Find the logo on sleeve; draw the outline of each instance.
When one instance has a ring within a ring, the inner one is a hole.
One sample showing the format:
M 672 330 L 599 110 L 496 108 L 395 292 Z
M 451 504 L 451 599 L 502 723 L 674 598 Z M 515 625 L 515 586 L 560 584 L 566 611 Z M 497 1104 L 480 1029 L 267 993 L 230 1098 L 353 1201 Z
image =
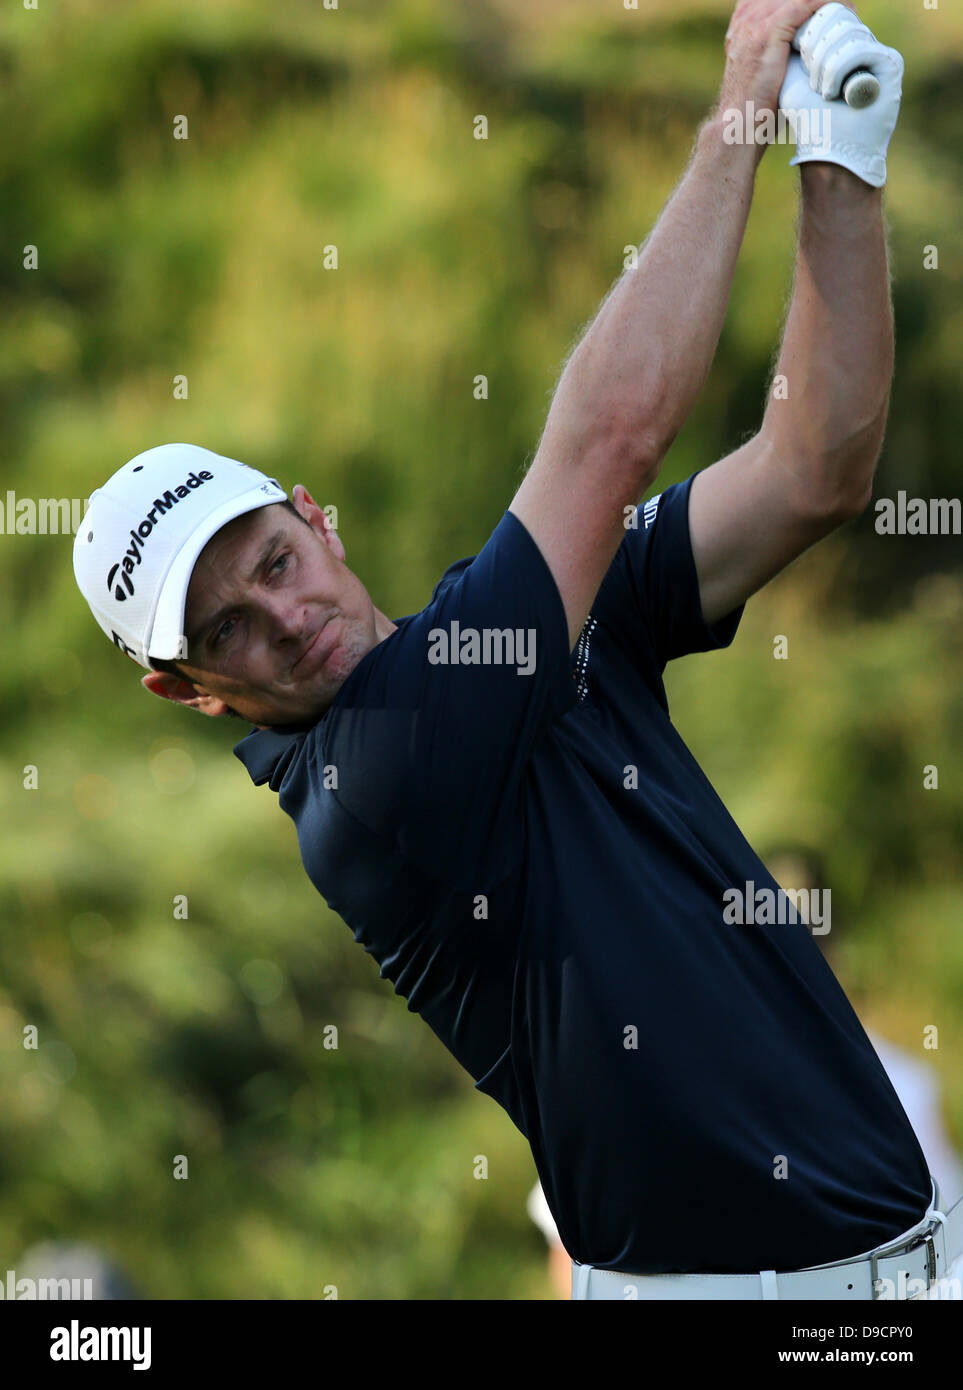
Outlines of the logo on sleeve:
M 644 529 L 648 529 L 653 522 L 655 521 L 662 494 L 658 494 L 646 502 L 643 507 L 643 513 Z

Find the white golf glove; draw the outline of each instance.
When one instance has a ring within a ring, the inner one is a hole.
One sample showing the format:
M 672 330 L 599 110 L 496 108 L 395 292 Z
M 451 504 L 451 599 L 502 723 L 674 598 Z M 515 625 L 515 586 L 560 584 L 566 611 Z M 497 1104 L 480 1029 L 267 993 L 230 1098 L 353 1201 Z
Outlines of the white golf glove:
M 796 154 L 790 165 L 820 160 L 841 165 L 877 189 L 886 184 L 886 153 L 899 116 L 904 60 L 897 50 L 882 45 L 849 8 L 841 3 L 829 3 L 819 9 L 796 34 L 801 56 L 791 53 L 779 103 L 796 141 Z M 868 70 L 879 79 L 881 90 L 875 103 L 862 109 L 853 109 L 840 97 L 844 81 L 856 69 Z

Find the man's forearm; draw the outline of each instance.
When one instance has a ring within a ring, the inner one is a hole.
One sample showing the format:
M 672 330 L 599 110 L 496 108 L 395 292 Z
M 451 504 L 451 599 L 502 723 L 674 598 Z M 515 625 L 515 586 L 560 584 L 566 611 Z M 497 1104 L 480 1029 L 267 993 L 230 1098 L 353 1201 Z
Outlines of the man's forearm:
M 802 167 L 802 207 L 794 292 L 775 374 L 783 379 L 771 393 L 761 433 L 775 444 L 774 456 L 790 470 L 790 482 L 803 502 L 843 514 L 868 502 L 875 466 L 884 436 L 894 358 L 893 324 L 882 194 L 837 165 L 815 163 Z
M 706 379 L 723 325 L 734 271 L 746 227 L 761 150 L 754 146 L 725 144 L 721 119 L 714 117 L 701 128 L 688 170 L 643 246 L 636 267 L 625 272 L 613 288 L 563 370 L 545 427 L 575 439 L 615 428 L 643 463 L 660 460 L 682 425 Z

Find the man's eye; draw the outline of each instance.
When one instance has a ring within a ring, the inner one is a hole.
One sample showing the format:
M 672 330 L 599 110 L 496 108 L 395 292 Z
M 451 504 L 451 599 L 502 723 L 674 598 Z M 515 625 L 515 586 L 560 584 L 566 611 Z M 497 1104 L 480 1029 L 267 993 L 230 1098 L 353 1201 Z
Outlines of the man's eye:
M 212 648 L 219 648 L 229 641 L 233 631 L 235 620 L 229 619 L 224 622 L 210 640 Z M 290 552 L 283 552 L 269 565 L 269 573 L 282 573 L 286 570 Z

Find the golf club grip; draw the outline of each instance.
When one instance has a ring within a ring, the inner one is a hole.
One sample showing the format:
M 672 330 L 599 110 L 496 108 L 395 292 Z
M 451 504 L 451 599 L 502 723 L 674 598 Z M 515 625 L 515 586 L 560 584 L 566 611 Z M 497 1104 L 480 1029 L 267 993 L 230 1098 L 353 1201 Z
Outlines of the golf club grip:
M 869 69 L 859 68 L 848 74 L 841 87 L 841 93 L 849 106 L 855 109 L 864 109 L 873 104 L 879 96 L 880 86 L 878 79 Z M 861 89 L 855 97 L 852 84 Z M 868 86 L 862 84 L 864 78 Z
M 872 72 L 864 68 L 857 68 L 847 74 L 840 86 L 840 97 L 853 109 L 863 109 L 873 104 L 879 96 L 880 86 L 878 80 Z M 799 53 L 808 74 L 810 68 L 802 56 L 800 38 L 816 16 L 812 16 L 796 33 L 791 44 L 793 50 Z M 868 87 L 863 83 L 855 79 L 868 79 Z

